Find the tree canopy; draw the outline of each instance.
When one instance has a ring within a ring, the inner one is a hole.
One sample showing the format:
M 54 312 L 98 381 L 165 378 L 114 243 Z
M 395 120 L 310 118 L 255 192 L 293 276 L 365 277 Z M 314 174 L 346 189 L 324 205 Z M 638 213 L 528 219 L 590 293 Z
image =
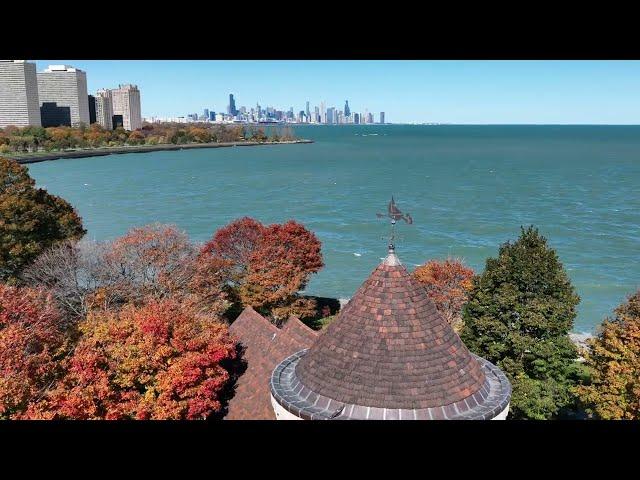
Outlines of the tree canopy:
M 514 243 L 508 242 L 500 246 L 498 258 L 487 259 L 485 271 L 476 278 L 463 314 L 465 324 L 461 336 L 466 345 L 475 353 L 486 358 L 500 367 L 512 382 L 513 392 L 510 411 L 511 418 L 550 419 L 575 401 L 570 388 L 577 380 L 577 350 L 568 335 L 573 325 L 579 299 L 555 251 L 547 245 L 547 240 L 532 226 L 522 230 L 520 237 Z
M 585 355 L 585 363 L 590 371 L 590 379 L 586 384 L 576 387 L 576 391 L 587 412 L 601 419 L 617 419 L 640 420 L 640 290 L 616 308 L 614 317 L 605 319 L 596 337 L 588 340 L 588 349 Z
M 28 174 L 27 169 L 13 160 L 0 157 L 0 281 L 16 281 L 19 272 L 46 248 L 62 240 L 69 238 L 81 238 L 85 233 L 81 219 L 71 205 L 61 198 L 50 194 L 42 189 L 35 188 L 35 182 Z

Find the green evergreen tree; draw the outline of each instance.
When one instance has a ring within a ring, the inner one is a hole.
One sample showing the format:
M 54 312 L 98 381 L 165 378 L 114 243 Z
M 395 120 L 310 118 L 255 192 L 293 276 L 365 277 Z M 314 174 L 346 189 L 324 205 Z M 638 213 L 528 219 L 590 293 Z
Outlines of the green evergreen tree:
M 513 389 L 510 411 L 511 418 L 524 419 L 551 419 L 576 401 L 570 389 L 578 381 L 577 349 L 568 336 L 573 324 L 579 299 L 555 251 L 547 245 L 547 240 L 533 227 L 525 228 L 515 243 L 507 242 L 500 247 L 498 258 L 488 258 L 484 272 L 476 278 L 463 314 L 465 325 L 461 337 L 470 350 L 499 366 L 511 381 Z

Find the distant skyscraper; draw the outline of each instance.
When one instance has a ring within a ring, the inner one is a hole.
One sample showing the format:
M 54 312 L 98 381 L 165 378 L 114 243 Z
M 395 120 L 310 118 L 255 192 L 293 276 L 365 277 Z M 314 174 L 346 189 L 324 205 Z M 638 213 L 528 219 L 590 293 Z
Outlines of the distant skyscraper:
M 335 122 L 335 109 L 334 107 L 330 107 L 329 109 L 328 107 L 326 114 L 326 118 L 325 123 L 330 124 L 336 123 Z
M 209 119 L 209 110 L 205 108 L 203 112 L 204 120 Z
M 233 94 L 229 94 L 228 114 L 233 116 L 237 115 L 237 113 L 234 96 Z
M 96 123 L 100 124 L 105 130 L 113 130 L 113 112 L 111 90 L 103 89 L 97 91 L 95 98 L 96 108 Z
M 36 70 L 36 65 L 22 60 L 0 60 L 0 128 L 12 125 L 19 127 L 30 126 L 41 126 L 41 119 Z
M 89 125 L 90 121 L 87 87 L 86 73 L 79 69 L 64 65 L 51 65 L 43 72 L 37 73 L 38 85 L 38 95 L 41 108 L 42 125 L 46 127 L 63 125 L 76 126 L 82 123 Z
M 323 100 L 320 104 L 320 123 L 327 123 L 327 117 L 326 112 L 325 103 Z
M 118 89 L 111 89 L 113 114 L 115 116 L 122 116 L 122 125 L 125 130 L 133 131 L 142 127 L 141 106 L 140 91 L 136 85 L 127 84 L 125 85 L 120 85 Z
M 209 111 L 209 120 L 211 121 L 215 121 L 216 114 L 217 113 L 213 111 Z
M 306 104 L 306 108 L 305 112 L 307 120 L 308 121 L 309 121 L 310 115 L 310 108 L 309 101 L 307 101 Z
M 90 124 L 92 124 L 96 123 L 96 104 L 95 97 L 91 95 L 88 95 L 88 99 L 89 113 Z
M 350 115 L 350 110 L 348 102 L 348 100 L 345 101 L 344 114 L 347 117 L 351 116 Z
M 373 118 L 373 114 L 369 112 L 367 115 L 367 123 L 369 124 L 373 124 L 374 122 Z
M 380 124 L 384 124 L 385 122 L 385 112 L 380 112 Z
M 354 124 L 360 124 L 360 115 L 357 113 L 355 113 L 354 116 L 354 121 L 353 119 Z

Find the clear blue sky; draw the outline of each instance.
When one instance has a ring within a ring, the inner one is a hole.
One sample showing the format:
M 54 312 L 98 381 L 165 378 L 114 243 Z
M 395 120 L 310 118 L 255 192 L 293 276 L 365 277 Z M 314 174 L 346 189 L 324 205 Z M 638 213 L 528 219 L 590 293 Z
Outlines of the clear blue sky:
M 296 113 L 310 100 L 311 109 L 324 100 L 328 106 L 343 107 L 347 98 L 353 111 L 360 112 L 367 108 L 376 115 L 385 110 L 387 122 L 433 122 L 471 124 L 498 123 L 539 124 L 640 124 L 640 61 L 245 61 L 170 61 L 36 60 L 39 72 L 49 64 L 69 64 L 87 71 L 89 93 L 104 87 L 115 87 L 120 83 L 136 83 L 141 90 L 143 116 L 175 116 L 201 112 L 205 108 L 225 112 L 229 93 L 234 93 L 237 106 L 272 106 L 285 110 L 293 106 Z

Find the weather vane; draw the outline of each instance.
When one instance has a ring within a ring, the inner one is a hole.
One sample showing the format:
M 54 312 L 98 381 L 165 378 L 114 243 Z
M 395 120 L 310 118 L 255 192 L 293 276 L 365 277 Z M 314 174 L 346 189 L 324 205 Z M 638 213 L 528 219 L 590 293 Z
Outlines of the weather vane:
M 395 237 L 395 226 L 398 220 L 404 220 L 408 224 L 412 224 L 413 222 L 411 215 L 402 213 L 395 203 L 393 195 L 388 205 L 388 210 L 387 214 L 376 213 L 377 218 L 382 218 L 387 217 L 391 219 L 391 232 L 389 240 L 389 249 L 394 251 L 395 247 L 394 243 Z

